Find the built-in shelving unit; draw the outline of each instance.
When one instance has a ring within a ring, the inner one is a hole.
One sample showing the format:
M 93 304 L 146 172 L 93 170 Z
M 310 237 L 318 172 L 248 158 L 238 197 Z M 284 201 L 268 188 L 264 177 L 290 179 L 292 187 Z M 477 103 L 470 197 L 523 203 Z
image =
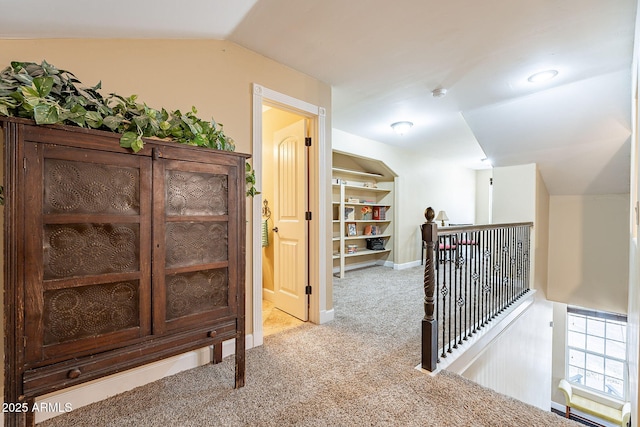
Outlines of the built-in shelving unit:
M 386 166 L 379 161 L 369 160 L 383 165 L 384 173 L 369 171 L 362 167 L 363 163 L 367 165 L 360 157 L 334 152 L 333 183 L 333 249 L 334 271 L 340 277 L 344 277 L 345 271 L 351 268 L 382 263 L 392 260 L 393 210 L 394 177 Z M 351 167 L 341 167 L 336 164 L 346 164 Z

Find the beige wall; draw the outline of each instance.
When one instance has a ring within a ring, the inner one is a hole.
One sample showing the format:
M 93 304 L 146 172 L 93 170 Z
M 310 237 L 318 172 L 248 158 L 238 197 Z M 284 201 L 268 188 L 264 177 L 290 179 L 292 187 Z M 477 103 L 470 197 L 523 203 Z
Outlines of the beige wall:
M 522 165 L 506 167 L 497 167 L 493 169 L 492 223 L 533 222 L 530 245 L 532 252 L 531 262 L 532 282 L 531 287 L 546 294 L 547 288 L 547 275 L 546 271 L 549 246 L 548 237 L 548 224 L 549 196 L 544 182 L 535 164 Z
M 566 377 L 565 373 L 566 369 L 566 352 L 567 342 L 566 337 L 567 327 L 566 323 L 567 319 L 566 312 L 567 305 L 562 303 L 553 303 L 553 328 L 552 361 L 551 396 L 552 401 L 560 405 L 564 405 L 565 401 L 563 393 L 557 389 L 560 380 Z
M 536 211 L 536 195 L 537 173 L 535 164 L 522 165 L 507 167 L 497 167 L 493 169 L 493 182 L 492 223 L 498 224 L 503 223 L 526 222 L 535 221 Z
M 213 40 L 62 40 L 0 40 L 0 67 L 8 66 L 13 60 L 40 62 L 44 60 L 59 68 L 71 71 L 87 86 L 92 86 L 101 81 L 103 96 L 113 92 L 126 96 L 137 94 L 139 100 L 154 108 L 190 110 L 193 105 L 198 109 L 198 116 L 204 119 L 213 118 L 224 125 L 225 133 L 235 139 L 238 152 L 250 153 L 252 148 L 252 84 L 256 83 L 292 97 L 327 108 L 327 144 L 330 144 L 330 127 L 331 87 L 326 84 L 230 42 Z M 252 219 L 249 198 L 248 202 L 247 249 L 247 327 L 250 334 L 252 322 L 252 259 Z M 325 277 L 332 277 L 329 270 Z
M 473 223 L 475 218 L 475 171 L 435 160 L 406 150 L 363 138 L 333 129 L 333 149 L 375 159 L 381 159 L 398 175 L 397 182 L 398 193 L 396 196 L 397 204 L 394 208 L 394 216 L 398 253 L 394 255 L 394 263 L 398 266 L 420 260 L 421 236 L 419 232 L 419 225 L 425 222 L 424 211 L 429 205 L 437 211 L 445 210 L 452 223 Z
M 533 243 L 535 244 L 534 251 L 534 258 L 532 267 L 534 274 L 534 280 L 533 287 L 543 293 L 546 298 L 548 291 L 548 275 L 549 243 L 549 217 L 550 197 L 548 191 L 540 173 L 536 168 L 536 210 L 533 230 L 534 238 Z
M 628 306 L 629 260 L 629 194 L 617 195 L 573 196 L 552 196 L 550 203 L 548 290 L 548 299 L 555 301 L 595 309 L 626 314 Z
M 493 169 L 488 169 L 484 170 L 476 170 L 476 192 L 475 211 L 476 211 L 474 224 L 487 224 L 491 223 L 491 217 L 490 213 L 491 205 L 491 187 L 490 183 L 493 173 Z

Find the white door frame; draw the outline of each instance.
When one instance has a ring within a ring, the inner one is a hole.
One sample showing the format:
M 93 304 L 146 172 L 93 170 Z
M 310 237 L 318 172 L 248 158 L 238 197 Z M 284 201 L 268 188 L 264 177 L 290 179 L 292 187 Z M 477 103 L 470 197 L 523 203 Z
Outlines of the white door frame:
M 310 178 L 310 209 L 312 216 L 310 231 L 308 238 L 310 242 L 309 267 L 312 290 L 309 300 L 309 320 L 314 323 L 323 323 L 333 319 L 333 310 L 326 311 L 327 249 L 326 235 L 327 227 L 327 211 L 324 205 L 326 200 L 328 179 L 326 168 L 327 163 L 326 146 L 326 109 L 275 91 L 253 83 L 253 157 L 252 162 L 256 178 L 256 188 L 260 190 L 262 182 L 262 109 L 263 101 L 281 106 L 285 109 L 315 120 L 315 139 L 311 148 L 310 167 L 316 176 Z M 252 222 L 253 296 L 252 300 L 253 316 L 253 347 L 263 345 L 262 308 L 262 266 L 261 223 L 262 194 L 255 196 L 252 202 Z

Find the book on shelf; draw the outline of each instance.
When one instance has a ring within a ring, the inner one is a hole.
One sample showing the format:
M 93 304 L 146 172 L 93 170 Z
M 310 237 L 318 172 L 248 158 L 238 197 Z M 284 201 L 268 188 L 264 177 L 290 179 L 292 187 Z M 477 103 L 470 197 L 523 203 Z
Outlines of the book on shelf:
M 373 220 L 385 220 L 386 214 L 386 208 L 383 206 L 375 206 L 372 208 L 372 212 Z
M 364 228 L 364 235 L 379 235 L 381 234 L 379 226 L 371 225 L 366 225 Z
M 347 220 L 354 220 L 355 218 L 355 208 L 352 206 L 345 206 L 344 210 L 344 219 Z

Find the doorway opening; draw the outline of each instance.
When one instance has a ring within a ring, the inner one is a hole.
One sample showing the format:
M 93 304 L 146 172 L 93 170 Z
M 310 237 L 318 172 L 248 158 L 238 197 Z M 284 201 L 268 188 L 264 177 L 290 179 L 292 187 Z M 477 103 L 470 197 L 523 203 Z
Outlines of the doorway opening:
M 309 201 L 309 156 L 306 142 L 311 132 L 310 119 L 292 111 L 288 111 L 277 106 L 262 103 L 262 164 L 261 181 L 262 205 L 261 228 L 262 263 L 262 304 L 263 332 L 264 336 L 279 332 L 307 321 L 309 317 L 309 305 L 306 291 L 309 280 L 309 270 L 308 221 L 306 217 Z
M 329 301 L 331 293 L 330 282 L 327 234 L 330 208 L 326 205 L 329 198 L 328 190 L 330 186 L 329 177 L 330 147 L 327 143 L 326 120 L 326 109 L 254 83 L 253 88 L 253 156 L 252 161 L 256 176 L 256 187 L 262 192 L 263 164 L 263 129 L 266 125 L 263 121 L 263 108 L 268 111 L 268 107 L 285 111 L 304 118 L 304 123 L 308 126 L 306 131 L 312 138 L 311 146 L 306 150 L 308 173 L 306 180 L 308 187 L 306 204 L 309 210 L 306 225 L 307 258 L 303 263 L 307 273 L 307 283 L 305 287 L 308 321 L 320 325 L 334 319 L 334 312 Z M 261 218 L 261 211 L 263 207 L 263 194 L 258 194 L 254 199 L 252 205 L 252 267 L 251 312 L 252 334 L 247 336 L 247 348 L 263 345 L 263 314 L 262 310 L 263 292 L 263 277 L 261 235 L 265 225 Z M 295 245 L 291 244 L 280 249 L 292 252 Z M 267 198 L 269 204 L 277 202 Z M 286 272 L 294 271 L 285 267 Z M 272 221 L 270 228 L 276 227 Z M 289 261 L 285 266 L 289 266 L 293 263 Z M 288 179 L 289 183 L 298 181 Z M 279 227 L 279 236 L 283 237 L 281 232 Z

